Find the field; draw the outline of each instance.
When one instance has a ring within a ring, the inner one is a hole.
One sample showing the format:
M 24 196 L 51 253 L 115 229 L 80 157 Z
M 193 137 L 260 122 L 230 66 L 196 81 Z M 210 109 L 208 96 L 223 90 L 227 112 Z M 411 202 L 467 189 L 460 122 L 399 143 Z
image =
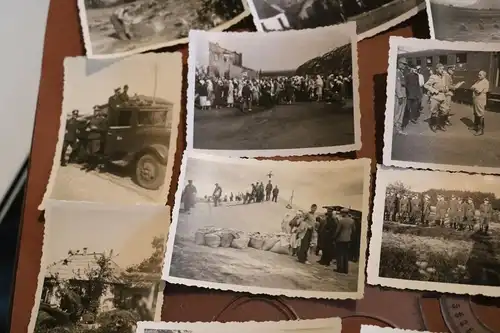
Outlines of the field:
M 489 235 L 484 235 L 478 232 L 476 226 L 474 231 L 457 231 L 452 229 L 435 226 L 427 227 L 386 222 L 384 226 L 380 264 L 380 276 L 384 277 L 425 281 L 479 285 L 500 286 L 500 224 L 491 222 Z

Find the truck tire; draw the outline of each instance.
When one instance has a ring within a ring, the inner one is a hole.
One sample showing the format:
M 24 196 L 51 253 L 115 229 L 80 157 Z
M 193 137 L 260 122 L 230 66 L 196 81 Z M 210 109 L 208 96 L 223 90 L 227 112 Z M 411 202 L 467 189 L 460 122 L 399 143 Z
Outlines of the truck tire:
M 165 180 L 166 166 L 160 162 L 160 160 L 153 155 L 148 153 L 146 153 L 139 157 L 136 162 L 135 167 L 135 180 L 138 185 L 146 189 L 152 190 L 156 190 L 162 186 Z

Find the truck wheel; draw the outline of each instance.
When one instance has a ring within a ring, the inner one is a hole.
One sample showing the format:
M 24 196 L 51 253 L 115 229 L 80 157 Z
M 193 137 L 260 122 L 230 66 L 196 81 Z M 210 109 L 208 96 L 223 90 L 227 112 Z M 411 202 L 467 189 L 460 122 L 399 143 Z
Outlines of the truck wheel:
M 138 185 L 144 188 L 151 190 L 156 190 L 162 186 L 164 182 L 165 178 L 166 167 L 154 156 L 150 154 L 144 154 L 137 160 L 135 168 L 135 179 Z

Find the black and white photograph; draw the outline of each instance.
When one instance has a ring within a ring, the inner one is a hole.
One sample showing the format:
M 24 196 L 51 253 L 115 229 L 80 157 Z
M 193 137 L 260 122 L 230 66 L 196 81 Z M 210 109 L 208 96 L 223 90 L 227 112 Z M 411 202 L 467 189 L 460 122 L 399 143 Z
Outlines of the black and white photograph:
M 500 83 L 499 79 L 500 67 L 500 44 L 437 41 L 397 37 L 390 37 L 390 57 L 387 84 L 387 99 L 385 123 L 383 165 L 452 171 L 459 171 L 500 174 Z
M 430 333 L 430 332 L 411 330 L 403 329 L 388 327 L 384 327 L 369 325 L 361 325 L 361 328 L 360 333 Z
M 341 328 L 342 324 L 340 318 L 332 317 L 333 318 L 323 319 L 289 320 L 257 322 L 253 321 L 249 322 L 204 322 L 192 323 L 170 322 L 138 322 L 137 333 L 214 333 L 219 332 L 228 333 L 238 331 L 238 332 L 249 333 L 257 331 L 265 333 L 341 333 Z
M 333 153 L 357 150 L 361 148 L 357 56 L 355 23 L 311 30 L 265 33 L 261 32 L 229 33 L 190 31 L 189 54 L 187 140 L 188 147 L 206 153 L 235 157 L 280 156 Z
M 425 0 L 248 0 L 249 5 L 257 30 L 266 32 L 273 31 L 308 29 L 339 24 L 349 22 L 356 22 L 358 38 L 362 39 L 374 36 L 410 18 L 425 8 Z
M 431 37 L 434 39 L 452 41 L 469 41 L 500 42 L 500 24 L 497 19 L 500 15 L 500 2 L 497 0 L 426 0 Z
M 404 169 L 395 169 L 380 167 L 377 173 L 376 192 L 372 222 L 368 269 L 368 284 L 405 289 L 433 291 L 458 294 L 483 295 L 497 298 L 500 294 L 500 177 L 487 175 Z
M 239 159 L 190 152 L 185 154 L 174 209 L 163 273 L 163 279 L 171 283 L 216 289 L 248 292 L 256 294 L 281 295 L 296 297 L 332 299 L 360 299 L 364 291 L 364 277 L 368 203 L 370 182 L 370 159 L 337 161 L 303 162 Z
M 246 0 L 78 0 L 81 28 L 87 56 L 91 58 L 113 58 L 131 55 L 188 42 L 188 34 L 190 29 L 222 31 L 239 22 L 250 14 Z
M 179 122 L 182 78 L 182 62 L 180 53 L 169 53 L 157 54 L 153 53 L 112 60 L 94 60 L 81 57 L 65 59 L 65 78 L 62 110 L 58 141 L 55 153 L 52 170 L 44 199 L 124 204 L 165 204 L 168 193 L 177 143 L 177 135 Z
M 44 244 L 35 303 L 32 311 L 29 332 L 40 333 L 116 333 L 136 333 L 137 321 L 151 321 L 160 319 L 163 296 L 163 288 L 161 276 L 170 212 L 168 206 L 114 206 L 85 203 L 51 201 L 47 206 L 46 213 Z

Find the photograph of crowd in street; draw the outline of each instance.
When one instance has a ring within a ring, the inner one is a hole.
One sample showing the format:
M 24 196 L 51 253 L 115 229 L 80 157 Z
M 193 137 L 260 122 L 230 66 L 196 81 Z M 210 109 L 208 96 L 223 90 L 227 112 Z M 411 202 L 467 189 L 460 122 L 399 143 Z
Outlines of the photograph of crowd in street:
M 355 23 L 311 30 L 265 33 L 227 33 L 190 31 L 188 110 L 188 147 L 212 154 L 236 156 L 265 156 L 319 154 L 358 150 L 360 146 L 360 121 Z
M 388 78 L 384 148 L 384 164 L 393 166 L 490 173 L 500 173 L 500 107 L 498 96 L 500 92 L 499 72 L 500 68 L 500 46 L 496 44 L 485 44 L 449 42 L 391 37 L 390 61 Z
M 500 39 L 500 23 L 497 21 L 500 14 L 500 2 L 496 0 L 426 0 L 431 37 L 439 40 L 464 41 L 498 42 Z
M 180 53 L 138 55 L 119 60 L 90 60 L 83 57 L 65 59 L 65 81 L 60 130 L 52 170 L 44 199 L 128 204 L 151 203 L 165 203 L 169 188 L 176 147 L 177 131 L 180 115 L 180 106 L 182 67 Z
M 47 206 L 46 213 L 44 245 L 37 292 L 29 332 L 40 333 L 107 333 L 112 332 L 135 333 L 137 321 L 150 321 L 159 319 L 163 298 L 161 276 L 168 225 L 169 208 L 165 206 L 107 206 L 90 203 L 64 202 L 51 201 Z
M 500 177 L 436 171 L 423 171 L 407 169 L 395 169 L 380 167 L 377 173 L 376 194 L 372 219 L 373 223 L 368 272 L 368 283 L 398 288 L 424 290 L 462 294 L 479 294 L 496 297 L 500 294 Z
M 137 333 L 215 333 L 219 332 L 224 333 L 238 332 L 249 333 L 257 331 L 264 333 L 339 333 L 341 332 L 341 318 L 332 317 L 327 319 L 297 320 L 268 321 L 262 322 L 212 322 L 208 323 L 170 322 L 138 322 Z
M 78 0 L 82 33 L 86 49 L 86 53 L 89 57 L 102 58 L 115 58 L 187 42 L 188 33 L 190 29 L 210 30 L 223 31 L 250 14 L 245 0 Z
M 306 162 L 248 160 L 214 156 L 191 152 L 185 155 L 174 209 L 163 277 L 168 282 L 212 288 L 297 297 L 316 298 L 358 299 L 363 295 L 364 264 L 370 172 L 370 161 L 366 159 L 340 161 Z
M 361 39 L 369 37 L 388 29 L 412 17 L 425 7 L 425 0 L 248 0 L 257 30 L 266 32 L 296 29 L 307 29 L 338 24 L 353 21 L 357 23 L 357 31 Z

